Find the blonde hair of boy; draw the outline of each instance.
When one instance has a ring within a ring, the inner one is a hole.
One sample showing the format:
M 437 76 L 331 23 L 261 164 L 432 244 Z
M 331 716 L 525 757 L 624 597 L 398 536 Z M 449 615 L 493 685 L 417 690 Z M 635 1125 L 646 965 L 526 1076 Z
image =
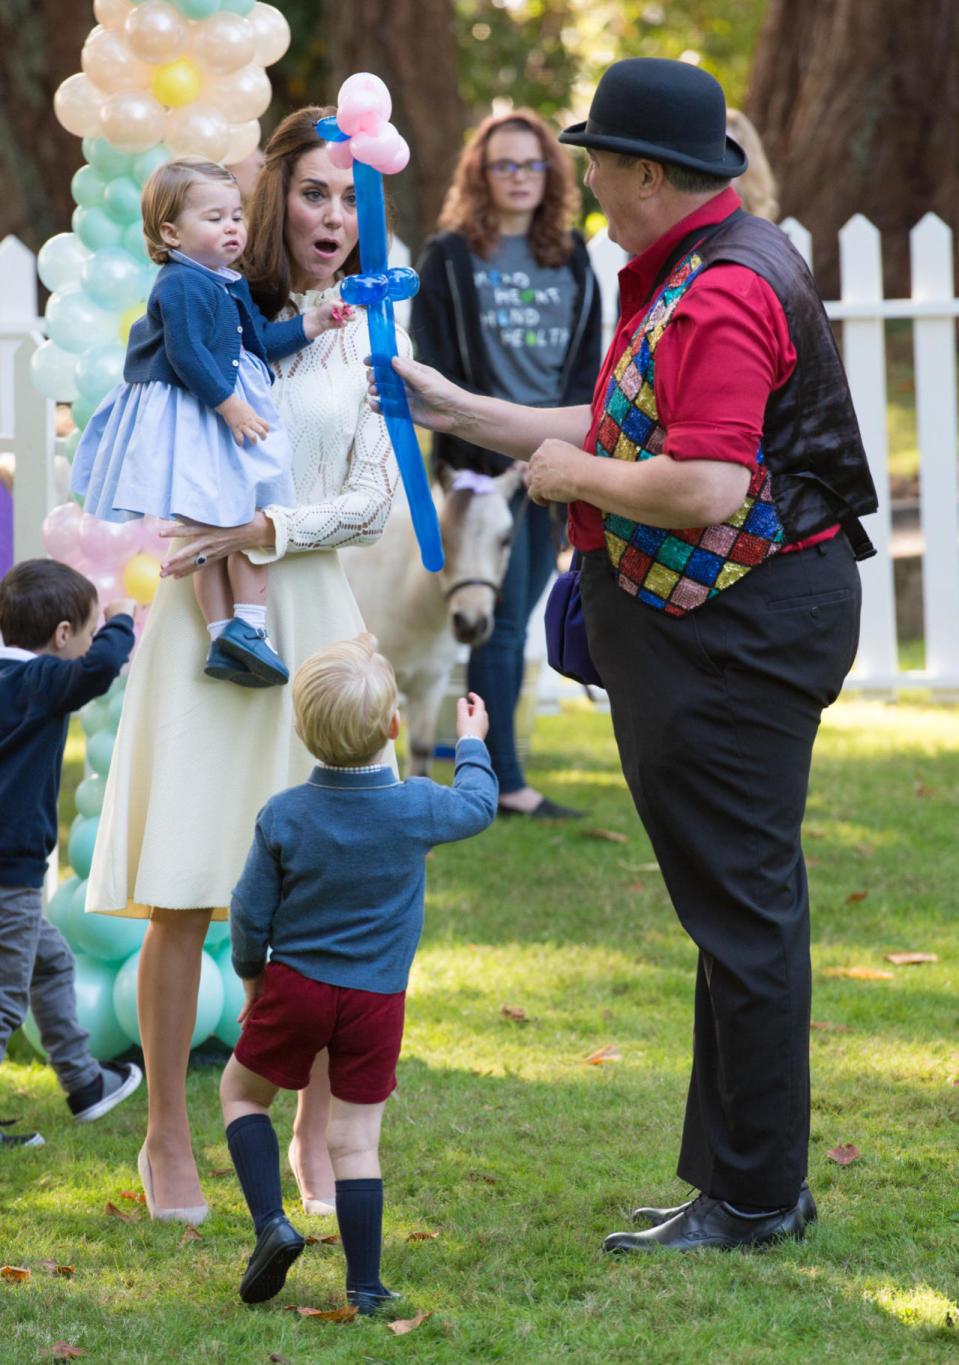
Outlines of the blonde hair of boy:
M 356 767 L 368 764 L 385 748 L 398 697 L 395 675 L 391 664 L 377 649 L 377 639 L 368 631 L 353 639 L 334 643 L 316 652 L 299 667 L 292 680 L 292 696 L 297 732 L 309 751 L 324 764 L 335 767 Z
M 225 181 L 237 184 L 235 176 L 222 166 L 198 156 L 181 156 L 158 167 L 145 182 L 141 199 L 141 212 L 143 223 L 143 233 L 150 258 L 155 264 L 166 264 L 170 258 L 170 247 L 164 243 L 160 230 L 162 224 L 176 222 L 186 205 L 188 195 L 192 186 L 203 181 Z

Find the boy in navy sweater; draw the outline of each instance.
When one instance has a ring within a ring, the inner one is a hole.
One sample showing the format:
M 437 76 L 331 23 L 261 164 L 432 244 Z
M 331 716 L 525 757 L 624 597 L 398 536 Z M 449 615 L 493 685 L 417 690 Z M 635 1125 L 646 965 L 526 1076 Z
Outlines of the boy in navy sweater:
M 369 633 L 322 649 L 301 665 L 292 683 L 296 733 L 319 761 L 308 782 L 276 794 L 261 810 L 246 867 L 233 893 L 230 917 L 234 968 L 244 982 L 243 1033 L 222 1077 L 221 1098 L 230 1152 L 256 1227 L 257 1241 L 239 1290 L 245 1303 L 266 1301 L 277 1293 L 305 1242 L 283 1214 L 277 1139 L 267 1112 L 278 1088 L 297 1090 L 306 1087 L 317 1052 L 328 1049 L 331 1098 L 327 1143 L 336 1179 L 335 1207 L 347 1266 L 347 1298 L 366 1316 L 395 1296 L 380 1281 L 383 1191 L 377 1148 L 385 1101 L 395 1087 L 409 971 L 423 926 L 426 855 L 434 844 L 461 839 L 485 830 L 496 814 L 497 787 L 484 741 L 488 723 L 484 702 L 474 693 L 458 702 L 454 785 L 448 789 L 421 777 L 401 782 L 383 759 L 388 741 L 397 737 L 400 721 L 394 672 Z
M 0 1063 L 10 1038 L 31 1008 L 46 1052 L 76 1121 L 91 1121 L 104 1115 L 138 1086 L 143 1074 L 135 1064 L 100 1064 L 88 1050 L 89 1035 L 77 1023 L 73 955 L 58 930 L 43 915 L 42 890 L 48 858 L 57 841 L 57 800 L 70 713 L 108 690 L 134 646 L 132 602 L 115 602 L 105 608 L 106 625 L 95 635 L 98 607 L 95 585 L 67 565 L 51 559 L 21 561 L 0 580 L 0 938 Z M 0 1134 L 0 1149 L 44 1144 L 40 1134 Z

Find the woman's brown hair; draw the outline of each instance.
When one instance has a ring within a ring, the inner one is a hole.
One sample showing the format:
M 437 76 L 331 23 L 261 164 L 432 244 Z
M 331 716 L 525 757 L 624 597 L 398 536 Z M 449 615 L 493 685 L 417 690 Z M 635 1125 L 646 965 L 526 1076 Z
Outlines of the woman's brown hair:
M 490 196 L 486 167 L 487 146 L 492 135 L 501 130 L 530 131 L 539 141 L 543 158 L 548 164 L 543 199 L 534 212 L 526 240 L 539 266 L 557 266 L 567 262 L 572 252 L 571 224 L 579 210 L 580 198 L 573 163 L 543 119 L 531 109 L 521 108 L 505 114 L 489 116 L 479 124 L 460 156 L 438 220 L 438 227 L 462 233 L 474 254 L 488 260 L 495 250 L 500 236 L 499 218 Z
M 287 116 L 277 127 L 264 149 L 264 160 L 248 205 L 247 217 L 249 236 L 246 250 L 238 267 L 246 276 L 254 299 L 267 318 L 273 319 L 289 301 L 292 279 L 285 237 L 288 193 L 296 165 L 302 156 L 327 144 L 316 132 L 315 125 L 319 119 L 336 114 L 334 107 L 308 106 Z M 358 244 L 345 261 L 342 270 L 343 275 L 357 273 L 361 270 Z

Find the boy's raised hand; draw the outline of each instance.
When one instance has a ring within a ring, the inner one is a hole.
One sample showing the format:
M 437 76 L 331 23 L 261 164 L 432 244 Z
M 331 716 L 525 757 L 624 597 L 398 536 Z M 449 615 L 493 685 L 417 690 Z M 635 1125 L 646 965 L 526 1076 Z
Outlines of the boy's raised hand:
M 490 724 L 484 701 L 478 694 L 471 692 L 465 697 L 459 698 L 457 702 L 457 712 L 456 729 L 458 737 L 474 736 L 484 740 Z
M 135 614 L 137 605 L 134 599 L 129 598 L 127 599 L 119 599 L 109 603 L 104 607 L 103 612 L 104 620 L 108 621 L 118 614 L 129 614 L 132 618 Z

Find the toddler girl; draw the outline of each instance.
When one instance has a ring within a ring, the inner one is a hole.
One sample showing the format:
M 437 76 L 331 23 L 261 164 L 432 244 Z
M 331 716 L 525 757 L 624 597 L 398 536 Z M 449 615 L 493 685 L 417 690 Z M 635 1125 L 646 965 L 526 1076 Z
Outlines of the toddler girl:
M 220 166 L 196 157 L 180 157 L 158 168 L 145 183 L 141 202 L 143 229 L 150 258 L 162 266 L 150 293 L 146 314 L 131 327 L 122 383 L 106 396 L 89 422 L 76 451 L 71 480 L 73 491 L 85 495 L 85 510 L 104 520 L 123 521 L 149 513 L 161 518 L 182 518 L 210 526 L 239 526 L 251 520 L 256 509 L 272 503 L 295 505 L 289 443 L 270 398 L 271 375 L 266 362 L 301 349 L 324 329 L 341 326 L 351 310 L 334 299 L 286 321 L 268 323 L 253 302 L 246 280 L 229 266 L 243 253 L 246 239 L 239 188 L 233 176 Z M 238 552 L 208 564 L 198 555 L 193 587 L 212 639 L 204 672 L 250 688 L 287 682 L 288 672 L 265 635 L 268 569 Z

